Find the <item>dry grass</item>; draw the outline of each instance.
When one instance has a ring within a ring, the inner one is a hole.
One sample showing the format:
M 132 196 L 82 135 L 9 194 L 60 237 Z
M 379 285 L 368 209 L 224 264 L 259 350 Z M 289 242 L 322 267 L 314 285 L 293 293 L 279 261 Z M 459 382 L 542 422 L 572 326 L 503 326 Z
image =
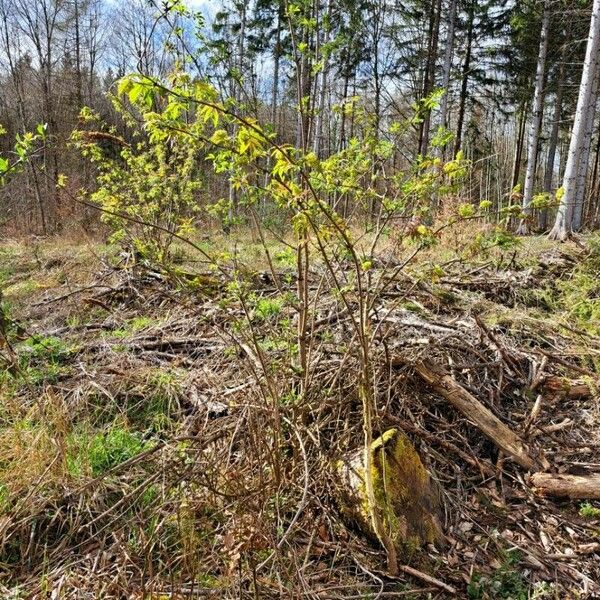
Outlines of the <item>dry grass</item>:
M 0 541 L 0 583 L 5 597 L 42 598 L 48 592 L 58 598 L 317 598 L 380 597 L 444 597 L 438 589 L 412 578 L 386 578 L 381 551 L 339 516 L 336 500 L 339 493 L 331 465 L 362 442 L 355 374 L 358 368 L 348 335 L 347 318 L 317 264 L 313 274 L 315 327 L 312 336 L 310 393 L 299 403 L 295 388 L 293 306 L 272 284 L 251 279 L 250 322 L 241 303 L 222 289 L 191 289 L 136 269 L 114 269 L 120 257 L 102 246 L 75 246 L 56 240 L 35 245 L 7 244 L 4 286 L 43 281 L 31 294 L 10 294 L 11 314 L 27 331 L 11 331 L 23 373 L 0 378 L 2 405 L 0 429 Z M 483 436 L 417 380 L 410 367 L 390 367 L 390 353 L 409 364 L 424 352 L 451 367 L 456 377 L 516 430 L 524 428 L 534 401 L 526 393 L 532 368 L 541 362 L 540 348 L 565 358 L 577 368 L 590 368 L 600 347 L 596 338 L 552 327 L 552 316 L 529 295 L 557 274 L 532 270 L 548 242 L 527 239 L 516 253 L 494 249 L 485 258 L 469 259 L 459 252 L 470 232 L 466 229 L 444 239 L 444 249 L 431 250 L 382 299 L 381 313 L 390 315 L 374 354 L 379 392 L 376 430 L 399 425 L 409 434 L 445 492 L 447 548 L 421 550 L 404 560 L 468 594 L 497 592 L 496 597 L 526 598 L 536 589 L 541 599 L 589 593 L 598 577 L 597 554 L 578 551 L 596 539 L 598 522 L 579 515 L 579 505 L 535 498 L 519 468 L 503 459 Z M 599 459 L 597 400 L 547 399 L 534 425 L 532 441 L 546 449 L 556 464 L 594 465 Z M 213 252 L 236 251 L 252 271 L 267 270 L 255 240 L 211 240 Z M 470 316 L 475 306 L 520 368 L 508 364 Z M 574 377 L 564 365 L 548 361 L 546 372 Z M 273 241 L 273 253 L 282 252 L 279 269 L 288 268 L 284 244 Z M 573 416 L 572 424 L 548 434 L 545 429 Z M 426 276 L 433 264 L 444 264 L 444 273 Z M 199 269 L 188 254 L 182 263 L 186 269 Z M 385 253 L 400 251 L 392 238 Z M 560 277 L 569 277 L 574 266 L 567 264 Z M 447 329 L 432 336 L 431 326 Z

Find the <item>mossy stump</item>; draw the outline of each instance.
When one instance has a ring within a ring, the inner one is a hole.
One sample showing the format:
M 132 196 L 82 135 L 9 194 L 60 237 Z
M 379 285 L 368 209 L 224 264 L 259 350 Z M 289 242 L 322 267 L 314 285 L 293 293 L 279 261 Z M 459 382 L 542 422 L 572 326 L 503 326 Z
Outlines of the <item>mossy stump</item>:
M 443 544 L 444 537 L 440 523 L 441 505 L 439 490 L 430 477 L 413 445 L 405 435 L 396 429 L 390 429 L 372 443 L 373 482 L 379 515 L 397 549 L 399 556 L 405 557 L 426 544 Z M 376 538 L 372 527 L 364 480 L 364 449 L 360 448 L 338 463 L 337 470 L 341 477 L 342 489 L 340 496 L 342 512 L 346 518 L 354 523 L 370 538 Z

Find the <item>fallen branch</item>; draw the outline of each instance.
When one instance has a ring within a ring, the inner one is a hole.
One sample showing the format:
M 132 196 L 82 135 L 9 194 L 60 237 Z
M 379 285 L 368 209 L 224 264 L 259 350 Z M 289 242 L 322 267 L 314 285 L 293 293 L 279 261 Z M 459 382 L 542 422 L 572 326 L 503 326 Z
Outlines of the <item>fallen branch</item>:
M 445 583 L 425 573 L 407 565 L 399 565 L 399 570 L 411 576 L 427 583 L 435 586 L 444 590 L 450 594 L 455 595 L 457 594 L 457 590 L 452 586 Z
M 535 457 L 532 456 L 528 447 L 518 435 L 499 419 L 470 393 L 459 384 L 446 372 L 436 365 L 426 360 L 414 366 L 415 370 L 423 380 L 448 401 L 479 429 L 507 455 L 524 468 L 528 470 L 547 469 L 550 465 L 541 454 Z
M 535 493 L 542 496 L 548 496 L 561 498 L 582 499 L 593 499 L 600 500 L 600 474 L 594 474 L 582 476 L 565 474 L 535 473 L 531 477 L 530 481 Z
M 587 382 L 579 380 L 570 380 L 556 376 L 548 376 L 542 384 L 542 388 L 545 393 L 554 396 L 559 396 L 574 399 L 583 399 L 593 397 L 593 391 Z

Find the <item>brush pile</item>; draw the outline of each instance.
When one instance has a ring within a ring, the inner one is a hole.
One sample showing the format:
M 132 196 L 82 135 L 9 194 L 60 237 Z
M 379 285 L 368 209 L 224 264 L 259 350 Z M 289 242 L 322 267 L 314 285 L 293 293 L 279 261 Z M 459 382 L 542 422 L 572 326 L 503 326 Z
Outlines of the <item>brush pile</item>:
M 389 285 L 369 312 L 373 333 L 372 358 L 377 395 L 376 436 L 394 428 L 407 434 L 442 494 L 444 542 L 415 549 L 400 557 L 400 577 L 389 577 L 382 548 L 340 510 L 341 482 L 334 466 L 361 447 L 363 435 L 350 311 L 334 296 L 326 275 L 315 269 L 308 284 L 315 290 L 306 393 L 300 398 L 296 384 L 294 306 L 288 299 L 294 278 L 254 277 L 249 302 L 235 301 L 217 275 L 194 280 L 192 287 L 145 269 L 104 267 L 74 288 L 70 280 L 23 300 L 7 335 L 10 346 L 2 350 L 9 374 L 2 378 L 2 423 L 0 429 L 0 593 L 3 598 L 153 598 L 443 598 L 592 598 L 600 595 L 600 407 L 597 388 L 600 339 L 594 330 L 556 314 L 562 284 L 598 258 L 551 251 L 525 266 L 517 260 L 470 265 L 449 263 L 440 277 L 425 279 L 407 271 Z M 46 268 L 68 270 L 65 264 Z

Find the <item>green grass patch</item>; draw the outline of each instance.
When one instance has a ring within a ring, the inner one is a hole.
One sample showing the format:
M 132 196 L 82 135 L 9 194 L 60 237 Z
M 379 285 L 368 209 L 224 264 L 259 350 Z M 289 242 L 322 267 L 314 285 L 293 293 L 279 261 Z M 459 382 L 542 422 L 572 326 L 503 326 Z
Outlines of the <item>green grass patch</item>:
M 112 336 L 118 339 L 122 339 L 146 329 L 155 324 L 154 320 L 145 316 L 139 316 L 133 318 L 126 322 L 124 326 L 112 332 Z
M 93 433 L 83 430 L 70 434 L 67 443 L 67 470 L 72 476 L 91 475 L 97 477 L 124 462 L 136 456 L 152 446 L 150 442 L 142 440 L 141 435 L 126 428 L 122 425 L 115 423 L 106 431 Z
M 18 349 L 19 361 L 21 372 L 31 385 L 54 383 L 69 370 L 67 362 L 77 348 L 68 346 L 65 342 L 55 337 L 32 336 L 20 345 Z
M 593 505 L 589 502 L 585 502 L 580 505 L 579 512 L 580 516 L 589 519 L 596 519 L 600 518 L 600 508 Z
M 167 431 L 171 431 L 176 427 L 180 410 L 179 397 L 181 390 L 181 375 L 175 371 L 153 368 L 138 373 L 128 381 L 128 385 L 112 401 L 102 394 L 94 394 L 88 397 L 90 421 L 97 427 L 107 426 L 119 419 L 124 421 L 127 425 L 139 431 L 156 434 Z

